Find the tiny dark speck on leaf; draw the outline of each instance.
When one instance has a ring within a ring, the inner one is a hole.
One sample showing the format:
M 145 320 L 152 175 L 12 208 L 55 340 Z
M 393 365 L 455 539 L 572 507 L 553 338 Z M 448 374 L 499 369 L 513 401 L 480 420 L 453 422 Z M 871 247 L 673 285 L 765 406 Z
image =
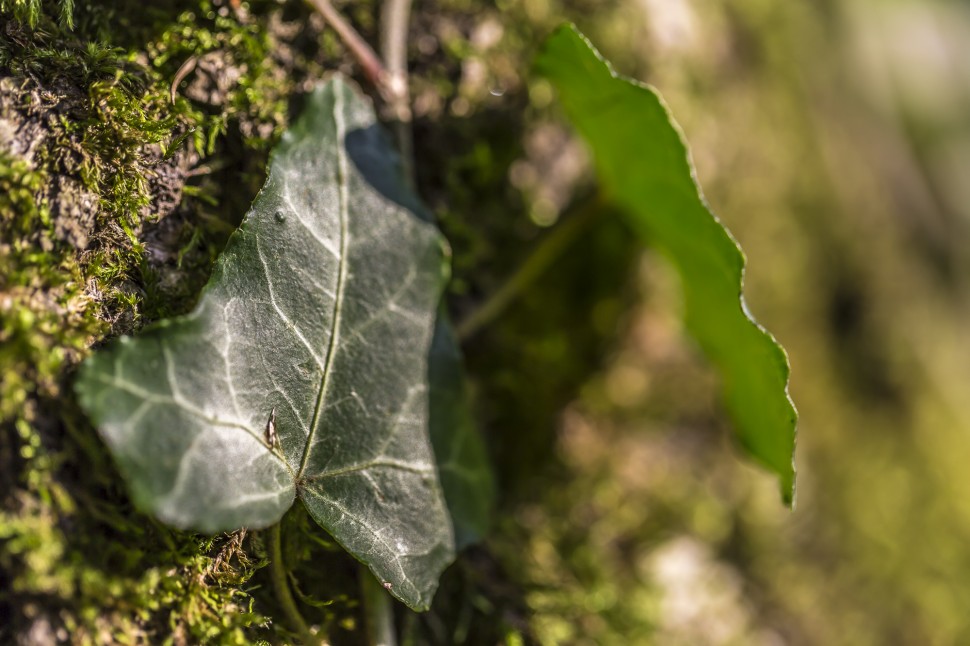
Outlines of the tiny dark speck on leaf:
M 282 223 L 285 221 L 286 217 L 285 213 L 281 210 L 276 210 L 274 214 L 274 218 L 278 223 Z

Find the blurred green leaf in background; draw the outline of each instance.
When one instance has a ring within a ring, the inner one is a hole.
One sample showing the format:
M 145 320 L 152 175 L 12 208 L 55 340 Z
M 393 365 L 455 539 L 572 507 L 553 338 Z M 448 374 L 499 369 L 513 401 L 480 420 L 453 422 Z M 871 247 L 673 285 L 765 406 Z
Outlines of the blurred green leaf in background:
M 695 181 L 695 174 L 682 136 L 659 95 L 651 88 L 618 76 L 574 25 L 565 25 L 548 38 L 536 62 L 537 70 L 552 81 L 571 121 L 589 143 L 607 200 L 615 201 L 629 219 L 632 228 L 667 255 L 679 271 L 684 289 L 687 327 L 720 371 L 728 408 L 735 422 L 737 436 L 750 455 L 779 476 L 783 500 L 792 505 L 795 485 L 794 458 L 796 412 L 787 392 L 789 368 L 784 350 L 749 314 L 742 295 L 744 256 L 736 241 L 711 213 Z

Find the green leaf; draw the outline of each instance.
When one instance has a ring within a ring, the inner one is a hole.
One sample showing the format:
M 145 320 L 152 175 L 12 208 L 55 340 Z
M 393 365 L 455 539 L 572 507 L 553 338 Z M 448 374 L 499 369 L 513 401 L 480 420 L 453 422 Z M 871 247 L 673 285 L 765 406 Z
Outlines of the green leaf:
M 208 533 L 244 527 L 257 528 L 275 524 L 298 496 L 312 515 L 340 544 L 369 567 L 390 592 L 416 610 L 428 608 L 440 574 L 454 558 L 454 538 L 429 439 L 429 355 L 440 294 L 447 277 L 447 251 L 442 237 L 402 178 L 397 159 L 377 125 L 372 107 L 343 81 L 335 80 L 313 92 L 303 113 L 275 149 L 268 180 L 218 262 L 194 312 L 159 323 L 136 338 L 124 338 L 84 363 L 77 385 L 78 395 L 127 477 L 135 503 L 171 524 Z M 271 425 L 278 440 L 271 443 Z
M 431 441 L 436 455 L 443 490 L 453 522 L 457 549 L 479 542 L 488 530 L 495 495 L 495 483 L 483 441 L 476 428 L 469 405 L 460 350 L 451 325 L 443 311 L 439 316 L 432 343 L 429 372 L 430 378 Z
M 628 217 L 633 228 L 664 253 L 678 268 L 685 292 L 686 325 L 721 374 L 726 405 L 734 421 L 738 439 L 752 457 L 779 475 L 783 497 L 788 504 L 793 503 L 795 474 L 793 460 L 797 414 L 787 392 L 789 368 L 785 352 L 770 335 L 751 318 L 741 296 L 745 256 L 734 239 L 710 211 L 695 180 L 695 173 L 680 131 L 659 95 L 650 87 L 617 75 L 574 25 L 564 25 L 548 38 L 537 60 L 537 70 L 554 84 L 567 116 L 591 147 L 601 184 L 608 198 L 615 202 Z

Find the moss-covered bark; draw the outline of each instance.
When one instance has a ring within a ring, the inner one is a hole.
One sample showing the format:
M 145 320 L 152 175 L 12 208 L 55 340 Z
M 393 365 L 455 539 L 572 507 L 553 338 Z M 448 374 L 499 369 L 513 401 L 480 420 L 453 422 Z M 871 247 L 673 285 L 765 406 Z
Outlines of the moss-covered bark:
M 258 187 L 266 152 L 286 120 L 287 98 L 311 67 L 300 54 L 282 60 L 280 40 L 301 32 L 275 10 L 259 18 L 207 2 L 79 6 L 73 31 L 40 13 L 27 25 L 15 15 L 0 17 L 0 373 L 0 618 L 0 641 L 27 643 L 241 643 L 272 634 L 272 606 L 255 608 L 251 578 L 263 563 L 261 542 L 242 533 L 211 538 L 172 531 L 131 509 L 118 477 L 90 425 L 77 410 L 69 387 L 74 366 L 100 341 L 189 307 L 206 278 L 211 261 Z M 169 88 L 176 69 L 190 58 L 198 70 L 179 88 Z

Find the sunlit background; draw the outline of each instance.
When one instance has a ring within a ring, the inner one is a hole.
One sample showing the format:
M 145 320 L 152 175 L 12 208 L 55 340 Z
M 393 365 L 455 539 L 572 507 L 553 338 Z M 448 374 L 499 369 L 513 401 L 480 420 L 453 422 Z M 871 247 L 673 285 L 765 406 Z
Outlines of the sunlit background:
M 920 644 L 970 644 L 970 280 L 968 261 L 970 186 L 970 4 L 950 1 L 858 0 L 815 2 L 648 0 L 573 3 L 568 7 L 530 0 L 501 6 L 493 19 L 481 19 L 478 48 L 462 71 L 467 92 L 502 81 L 501 41 L 520 19 L 548 25 L 569 14 L 621 72 L 650 82 L 664 95 L 690 141 L 701 184 L 713 208 L 739 240 L 749 259 L 745 290 L 751 309 L 788 350 L 792 366 L 791 393 L 799 409 L 797 509 L 783 508 L 772 476 L 740 460 L 718 401 L 717 380 L 681 327 L 676 275 L 650 251 L 638 255 L 634 311 L 621 318 L 622 339 L 613 341 L 607 362 L 557 418 L 555 442 L 559 470 L 530 496 L 514 500 L 495 549 L 526 550 L 527 569 L 519 573 L 540 640 L 550 644 Z M 511 165 L 510 180 L 529 197 L 533 221 L 549 225 L 589 180 L 581 146 L 564 138 L 562 126 L 540 120 L 527 135 L 525 158 Z M 534 81 L 529 90 L 534 102 L 545 102 L 549 89 Z

